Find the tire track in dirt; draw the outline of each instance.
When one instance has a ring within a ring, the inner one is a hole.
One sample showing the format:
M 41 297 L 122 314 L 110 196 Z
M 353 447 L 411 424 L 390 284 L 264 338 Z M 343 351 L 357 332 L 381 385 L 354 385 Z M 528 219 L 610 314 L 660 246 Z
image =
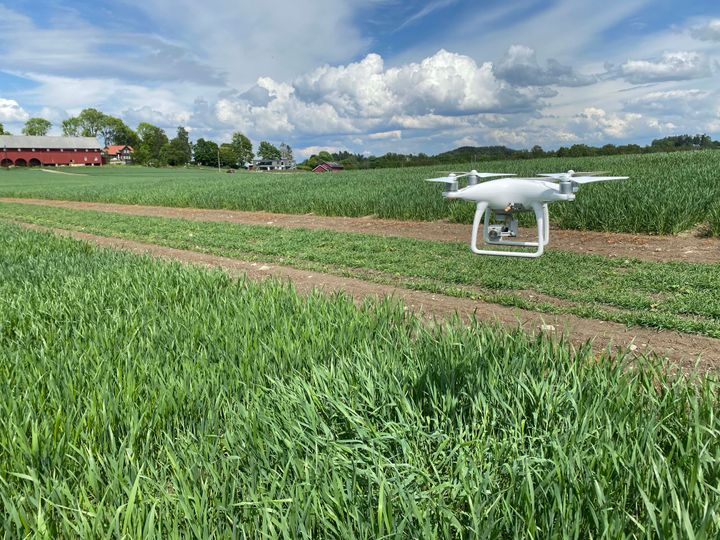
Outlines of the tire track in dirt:
M 421 222 L 381 219 L 370 217 L 357 218 L 320 216 L 312 214 L 301 215 L 225 210 L 129 205 L 106 203 L 36 199 L 0 198 L 0 202 L 30 204 L 80 210 L 88 210 L 142 216 L 176 218 L 198 221 L 212 221 L 251 225 L 266 225 L 292 228 L 321 229 L 386 236 L 395 236 L 438 241 L 469 242 L 471 225 L 442 222 Z M 720 263 L 720 239 L 689 236 L 658 236 L 552 229 L 549 249 L 660 262 L 677 261 L 713 263 Z M 535 230 L 521 229 L 521 236 L 534 237 Z
M 581 346 L 591 341 L 596 354 L 605 349 L 632 355 L 655 353 L 666 358 L 671 363 L 687 371 L 696 366 L 703 372 L 720 371 L 720 339 L 693 335 L 672 331 L 659 331 L 567 315 L 545 314 L 478 301 L 366 282 L 361 280 L 281 266 L 240 260 L 111 237 L 105 237 L 74 231 L 55 229 L 30 224 L 18 223 L 27 229 L 48 232 L 86 241 L 99 246 L 150 255 L 162 259 L 221 269 L 234 276 L 246 276 L 250 279 L 261 280 L 271 277 L 291 282 L 300 293 L 306 294 L 315 289 L 330 293 L 341 291 L 349 295 L 357 302 L 369 297 L 391 296 L 403 302 L 406 307 L 427 319 L 447 320 L 457 315 L 466 321 L 474 317 L 483 322 L 498 323 L 510 328 L 521 328 L 531 334 L 544 332 L 558 338 L 563 335 L 573 346 Z

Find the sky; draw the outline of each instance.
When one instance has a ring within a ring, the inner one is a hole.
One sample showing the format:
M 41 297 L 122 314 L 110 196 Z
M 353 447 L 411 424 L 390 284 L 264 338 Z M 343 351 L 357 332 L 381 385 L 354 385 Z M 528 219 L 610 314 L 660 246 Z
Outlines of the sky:
M 389 152 L 435 154 L 461 146 L 503 145 L 525 149 L 537 144 L 548 150 L 579 143 L 594 145 L 639 143 L 674 134 L 703 132 L 720 139 L 720 2 L 716 0 L 429 0 L 263 0 L 0 0 L 0 123 L 17 135 L 28 118 L 40 115 L 54 123 L 51 134 L 61 134 L 60 122 L 89 106 L 121 118 L 134 129 L 143 120 L 163 127 L 172 137 L 179 125 L 185 126 L 194 140 L 201 137 L 223 142 L 236 130 L 247 134 L 256 146 L 262 140 L 290 145 L 298 159 L 323 150 L 379 155 Z

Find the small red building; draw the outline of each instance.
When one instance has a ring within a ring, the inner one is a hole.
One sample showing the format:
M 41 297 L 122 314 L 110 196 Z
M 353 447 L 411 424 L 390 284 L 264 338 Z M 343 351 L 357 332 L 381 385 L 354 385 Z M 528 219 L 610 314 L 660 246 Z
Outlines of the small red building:
M 344 168 L 341 164 L 334 162 L 322 162 L 312 169 L 313 172 L 336 172 L 344 170 Z
M 111 163 L 122 163 L 127 164 L 132 162 L 132 155 L 134 151 L 132 147 L 128 145 L 110 145 L 103 150 L 108 157 Z
M 0 166 L 5 167 L 76 165 L 98 166 L 102 165 L 102 148 L 94 137 L 67 137 L 45 136 L 18 136 L 0 135 Z

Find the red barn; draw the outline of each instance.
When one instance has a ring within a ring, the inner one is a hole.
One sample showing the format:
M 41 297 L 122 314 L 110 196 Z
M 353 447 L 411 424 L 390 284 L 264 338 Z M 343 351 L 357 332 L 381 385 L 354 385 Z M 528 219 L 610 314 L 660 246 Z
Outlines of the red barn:
M 334 162 L 322 162 L 312 169 L 313 172 L 336 172 L 341 171 L 345 168 L 341 164 Z
M 18 136 L 0 135 L 0 166 L 7 167 L 75 165 L 102 165 L 102 148 L 94 137 L 66 137 L 44 136 Z

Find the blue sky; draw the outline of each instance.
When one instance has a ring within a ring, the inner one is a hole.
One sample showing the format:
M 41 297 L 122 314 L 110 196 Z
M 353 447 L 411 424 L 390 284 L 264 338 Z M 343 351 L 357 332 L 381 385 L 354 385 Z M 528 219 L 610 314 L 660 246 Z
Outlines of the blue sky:
M 428 2 L 392 0 L 266 0 L 260 3 L 243 0 L 61 0 L 0 0 L 0 122 L 17 134 L 28 117 L 40 115 L 54 122 L 57 135 L 61 121 L 89 106 L 123 118 L 132 128 L 143 120 L 163 126 L 171 135 L 179 124 L 187 127 L 193 136 L 227 141 L 234 130 L 246 133 L 256 145 L 262 140 L 290 143 L 299 158 L 324 148 L 380 155 L 387 152 L 437 153 L 462 145 L 505 145 L 523 149 L 538 143 L 547 149 L 569 144 L 642 143 L 671 134 L 704 132 L 720 139 L 720 3 L 715 0 L 606 0 L 599 2 L 572 0 L 432 0 Z

